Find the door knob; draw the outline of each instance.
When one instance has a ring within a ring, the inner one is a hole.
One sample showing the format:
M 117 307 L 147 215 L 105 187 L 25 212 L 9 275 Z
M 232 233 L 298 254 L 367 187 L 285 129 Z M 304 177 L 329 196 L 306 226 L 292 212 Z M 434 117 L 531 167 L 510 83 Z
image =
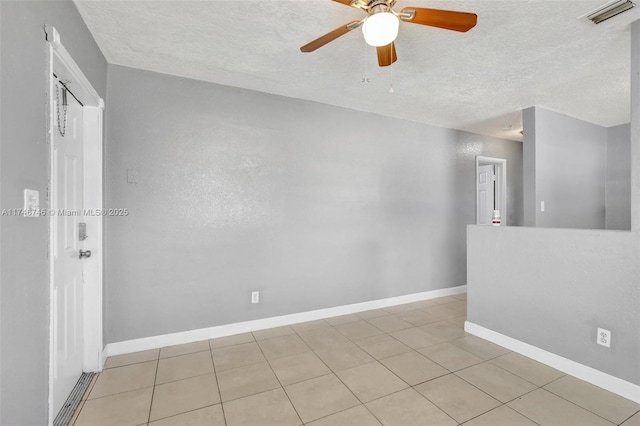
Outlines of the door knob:
M 90 258 L 92 253 L 91 252 L 90 250 L 85 250 L 87 251 L 80 250 L 79 253 L 79 259 L 86 258 Z

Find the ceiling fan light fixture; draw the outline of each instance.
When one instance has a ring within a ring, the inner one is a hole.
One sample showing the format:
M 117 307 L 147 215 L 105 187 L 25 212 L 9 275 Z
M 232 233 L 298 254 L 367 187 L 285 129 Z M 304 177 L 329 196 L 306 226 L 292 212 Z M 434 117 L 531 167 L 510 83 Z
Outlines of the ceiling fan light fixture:
M 364 38 L 367 44 L 374 47 L 378 47 L 385 46 L 393 42 L 396 38 L 398 34 L 399 24 L 399 20 L 397 16 L 390 12 L 381 12 L 373 14 L 366 18 L 362 27 Z

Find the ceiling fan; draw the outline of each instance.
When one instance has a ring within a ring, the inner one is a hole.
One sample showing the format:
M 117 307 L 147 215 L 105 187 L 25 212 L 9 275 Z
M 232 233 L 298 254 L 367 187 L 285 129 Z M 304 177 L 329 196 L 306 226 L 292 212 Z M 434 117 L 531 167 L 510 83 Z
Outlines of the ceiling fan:
M 345 5 L 366 11 L 367 16 L 359 21 L 353 21 L 332 31 L 305 45 L 299 49 L 303 52 L 312 52 L 345 34 L 361 26 L 366 44 L 376 47 L 379 66 L 388 66 L 395 62 L 397 58 L 394 41 L 398 33 L 399 21 L 441 28 L 461 32 L 466 32 L 475 26 L 477 22 L 477 15 L 472 13 L 413 7 L 405 7 L 397 14 L 392 8 L 398 0 L 332 0 Z

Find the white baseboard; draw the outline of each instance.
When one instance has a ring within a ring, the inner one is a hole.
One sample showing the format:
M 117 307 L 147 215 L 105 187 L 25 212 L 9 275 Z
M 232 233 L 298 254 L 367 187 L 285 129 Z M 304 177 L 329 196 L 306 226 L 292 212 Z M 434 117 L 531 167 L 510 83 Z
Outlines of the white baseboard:
M 465 331 L 476 336 L 494 343 L 537 361 L 570 375 L 621 396 L 637 403 L 640 403 L 640 386 L 579 363 L 544 350 L 470 322 L 466 320 L 465 325 Z
M 282 326 L 371 310 L 458 294 L 466 292 L 467 285 L 453 287 L 371 301 L 274 317 L 267 318 L 200 329 L 136 339 L 107 344 L 103 353 L 104 361 L 109 356 L 117 355 L 181 344 L 227 336 Z

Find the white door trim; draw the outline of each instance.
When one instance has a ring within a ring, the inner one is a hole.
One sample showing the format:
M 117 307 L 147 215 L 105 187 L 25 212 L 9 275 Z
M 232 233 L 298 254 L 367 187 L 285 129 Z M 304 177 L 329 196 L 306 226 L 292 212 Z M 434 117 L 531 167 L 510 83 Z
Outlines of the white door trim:
M 84 210 L 96 213 L 84 215 L 91 242 L 92 257 L 84 261 L 84 355 L 83 372 L 101 372 L 103 365 L 102 300 L 103 284 L 102 279 L 103 257 L 102 201 L 103 139 L 103 116 L 104 102 L 68 52 L 61 43 L 59 34 L 54 27 L 48 26 L 45 29 L 48 43 L 47 50 L 47 81 L 48 107 L 47 140 L 49 147 L 49 186 L 48 193 L 52 194 L 52 137 L 54 129 L 54 104 L 55 82 L 53 76 L 54 70 L 59 78 L 73 82 L 74 93 L 83 103 L 84 148 L 83 152 L 84 170 Z M 53 326 L 53 257 L 49 255 L 49 291 L 50 295 L 49 344 L 49 426 L 53 423 L 54 416 L 53 409 Z M 49 252 L 52 253 L 52 237 L 54 215 L 49 216 Z
M 496 202 L 500 211 L 502 226 L 506 226 L 508 217 L 507 212 L 507 160 L 498 158 L 481 156 L 476 156 L 475 181 L 476 179 L 476 223 L 478 223 L 479 212 L 478 211 L 478 176 L 479 166 L 482 164 L 492 164 L 495 166 L 496 182 L 496 191 L 494 195 L 496 198 Z

